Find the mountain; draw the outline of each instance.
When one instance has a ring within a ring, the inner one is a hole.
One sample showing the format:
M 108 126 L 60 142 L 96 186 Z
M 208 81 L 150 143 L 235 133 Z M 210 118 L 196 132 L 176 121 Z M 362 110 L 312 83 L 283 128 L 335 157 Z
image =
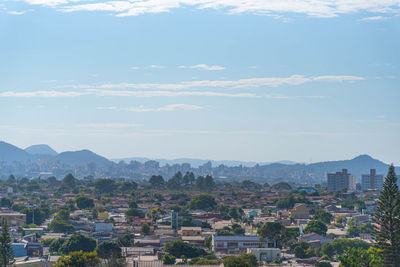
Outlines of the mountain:
M 370 169 L 376 169 L 377 173 L 382 174 L 386 174 L 388 170 L 389 165 L 379 160 L 375 159 L 368 155 L 360 155 L 350 160 L 331 161 L 315 163 L 307 165 L 306 168 L 310 171 L 327 173 L 340 171 L 343 169 L 348 169 L 349 172 L 358 176 L 362 174 L 369 174 Z M 396 169 L 399 170 L 398 166 Z
M 54 158 L 61 163 L 72 165 L 85 165 L 89 163 L 94 163 L 97 165 L 101 165 L 110 163 L 111 162 L 107 159 L 89 150 L 82 150 L 78 151 L 71 151 L 63 152 L 59 154 Z
M 24 162 L 32 159 L 32 156 L 24 150 L 17 147 L 8 143 L 1 141 L 0 142 L 0 162 L 10 162 L 17 161 Z
M 47 155 L 56 156 L 58 153 L 49 146 L 45 144 L 40 144 L 36 145 L 33 145 L 26 148 L 25 151 L 32 155 Z

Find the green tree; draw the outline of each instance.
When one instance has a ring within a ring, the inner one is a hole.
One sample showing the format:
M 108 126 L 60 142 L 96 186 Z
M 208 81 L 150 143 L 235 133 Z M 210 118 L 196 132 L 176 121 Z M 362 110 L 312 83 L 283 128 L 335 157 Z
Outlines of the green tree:
M 206 255 L 206 253 L 203 249 L 191 246 L 192 245 L 187 244 L 181 240 L 174 240 L 176 241 L 169 242 L 165 244 L 165 251 L 172 255 L 176 257 L 180 257 L 183 255 L 188 258 L 192 258 L 200 256 Z
M 316 210 L 314 215 L 313 218 L 314 220 L 318 220 L 326 224 L 330 224 L 331 221 L 333 217 L 331 213 L 327 212 L 324 210 L 318 209 L 320 210 Z
M 239 256 L 243 259 L 250 264 L 251 267 L 258 267 L 258 262 L 257 258 L 254 254 L 248 253 L 243 253 Z
M 0 240 L 0 263 L 2 267 L 6 267 L 14 263 L 14 254 L 13 250 L 11 246 L 11 238 L 9 234 L 9 229 L 8 225 L 7 220 L 3 220 L 1 229 Z
M 163 263 L 167 265 L 171 265 L 175 264 L 176 260 L 176 257 L 172 255 L 166 254 L 162 257 L 162 259 Z
M 118 245 L 122 247 L 129 247 L 133 246 L 134 240 L 134 235 L 129 233 L 125 234 L 122 234 L 124 235 L 118 237 L 117 240 Z
M 76 187 L 76 181 L 75 177 L 71 174 L 69 174 L 65 176 L 63 180 L 63 185 L 67 187 L 68 189 L 72 189 Z
M 125 211 L 125 215 L 128 217 L 137 217 L 144 218 L 145 216 L 145 214 L 141 211 L 136 208 L 131 208 Z
M 67 255 L 69 256 L 64 256 L 59 258 L 57 262 L 55 263 L 54 267 L 95 267 L 99 265 L 101 261 L 102 260 L 98 257 L 96 252 L 91 252 L 75 251 L 77 252 L 72 252 Z
M 299 242 L 295 244 L 294 243 L 293 249 L 292 247 L 294 253 L 296 257 L 301 258 L 307 258 L 312 256 L 312 253 L 310 249 L 311 245 L 305 242 Z
M 8 198 L 4 197 L 3 196 L 0 200 L 0 205 L 1 207 L 5 207 L 10 208 L 12 205 L 12 200 Z
M 117 243 L 110 241 L 103 241 L 97 246 L 96 251 L 100 258 L 105 259 L 107 262 L 109 266 L 117 266 L 117 259 L 121 258 L 122 251 L 120 247 L 119 247 Z
M 315 232 L 313 233 L 319 234 L 325 236 L 327 231 L 327 227 L 325 224 L 318 220 L 312 220 L 308 222 L 307 225 L 304 230 L 304 233 L 310 233 Z
M 224 267 L 251 267 L 251 264 L 243 258 L 239 256 L 226 256 L 223 261 Z
M 279 222 L 266 222 L 262 227 L 258 229 L 258 235 L 259 233 L 261 239 L 265 240 L 265 238 L 267 242 L 280 242 L 283 238 L 285 231 L 285 227 Z
M 69 210 L 63 209 L 61 209 L 56 213 L 55 218 L 57 220 L 61 220 L 65 221 L 69 220 L 70 214 Z
M 54 220 L 48 225 L 48 229 L 54 232 L 59 233 L 71 233 L 75 230 L 74 226 L 70 224 L 63 220 Z
M 59 251 L 61 247 L 64 243 L 66 240 L 62 238 L 58 239 L 54 239 L 50 244 L 49 248 L 50 252 L 56 253 L 59 252 Z
M 192 199 L 190 203 L 190 208 L 193 209 L 208 210 L 213 209 L 216 205 L 217 204 L 212 196 L 207 194 L 200 194 Z
M 382 250 L 383 258 L 383 264 L 386 266 L 400 266 L 400 200 L 395 171 L 393 163 L 389 168 L 378 203 L 377 209 L 374 217 L 374 221 L 379 227 L 374 233 L 375 243 L 375 247 Z
M 160 188 L 164 186 L 165 184 L 165 182 L 162 176 L 160 175 L 154 175 L 150 177 L 149 182 L 152 186 L 152 187 L 156 188 Z
M 94 207 L 95 206 L 94 201 L 94 200 L 90 198 L 83 195 L 77 195 L 75 198 L 75 200 L 76 204 L 79 209 L 90 209 Z
M 96 191 L 101 194 L 110 193 L 112 193 L 117 187 L 116 183 L 115 182 L 113 179 L 106 178 L 103 178 L 95 180 L 94 185 Z
M 73 235 L 64 242 L 60 248 L 60 251 L 65 254 L 82 250 L 85 252 L 91 252 L 95 250 L 96 246 L 96 240 L 89 237 L 87 237 L 81 234 L 74 233 Z
M 347 250 L 344 254 L 339 256 L 338 258 L 340 262 L 340 267 L 375 267 L 382 266 L 381 251 L 377 250 L 378 249 L 371 248 L 367 250 L 360 248 L 349 248 L 351 249 Z M 383 265 L 386 266 L 388 265 Z
M 149 235 L 150 231 L 150 227 L 147 223 L 143 223 L 141 226 L 141 233 L 144 235 Z

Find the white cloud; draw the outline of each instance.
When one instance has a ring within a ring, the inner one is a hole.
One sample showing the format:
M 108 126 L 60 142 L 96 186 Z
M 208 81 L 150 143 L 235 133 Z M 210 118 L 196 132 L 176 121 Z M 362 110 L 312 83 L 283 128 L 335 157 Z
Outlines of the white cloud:
M 76 97 L 81 96 L 88 95 L 91 93 L 89 92 L 84 92 L 70 91 L 66 92 L 60 91 L 37 91 L 19 92 L 7 91 L 5 92 L 0 92 L 0 97 L 18 97 L 22 98 L 41 97 L 46 98 L 67 97 Z
M 156 108 L 152 108 L 144 107 L 144 106 L 128 108 L 124 109 L 124 110 L 132 112 L 152 112 L 169 111 L 184 110 L 188 111 L 197 110 L 203 109 L 204 107 L 196 105 L 180 104 L 170 104 L 172 105 L 168 105 L 161 107 Z
M 362 12 L 380 13 L 399 12 L 400 0 L 284 0 L 249 0 L 245 1 L 241 0 L 143 0 L 139 1 L 123 0 L 104 1 L 94 0 L 88 3 L 79 4 L 73 3 L 80 0 L 23 0 L 31 4 L 38 4 L 48 6 L 57 6 L 58 10 L 65 12 L 86 11 L 102 11 L 113 12 L 117 16 L 121 17 L 130 16 L 136 16 L 148 13 L 157 13 L 168 12 L 173 9 L 187 7 L 192 7 L 196 9 L 212 9 L 221 10 L 229 14 L 240 14 L 245 13 L 260 14 L 274 16 L 287 13 L 303 14 L 313 17 L 321 17 L 325 18 L 334 17 L 343 14 Z
M 214 71 L 224 70 L 226 68 L 222 66 L 214 65 L 210 66 L 205 64 L 196 64 L 198 65 L 188 66 L 178 66 L 178 68 L 185 69 L 185 68 L 194 69 L 201 69 L 205 70 Z
M 13 15 L 22 15 L 28 12 L 32 11 L 33 10 L 26 10 L 22 11 L 7 11 L 8 14 Z
M 163 66 L 157 65 L 150 65 L 150 68 L 157 69 L 165 68 Z
M 76 125 L 77 127 L 88 128 L 126 128 L 137 127 L 144 126 L 141 124 L 123 123 L 86 123 L 82 124 L 78 124 Z
M 130 68 L 130 69 L 135 70 L 141 69 L 139 67 L 135 66 L 131 67 Z
M 388 18 L 389 17 L 379 16 L 374 16 L 370 17 L 366 17 L 359 20 L 362 21 L 374 21 L 383 20 L 387 20 Z
M 215 80 L 213 81 L 209 80 L 187 81 L 176 83 L 124 83 L 112 84 L 90 85 L 76 85 L 71 87 L 75 88 L 86 89 L 139 89 L 168 90 L 182 90 L 196 88 L 219 88 L 242 89 L 246 89 L 264 87 L 275 87 L 283 85 L 298 85 L 313 81 L 320 82 L 332 82 L 355 81 L 365 80 L 365 78 L 357 76 L 352 76 L 328 75 L 324 76 L 308 77 L 301 75 L 293 75 L 288 77 L 275 77 L 253 78 L 234 80 Z M 70 88 L 71 86 L 66 86 Z
M 229 93 L 206 91 L 141 91 L 119 90 L 113 90 L 87 89 L 87 91 L 100 96 L 117 96 L 126 97 L 130 96 L 135 97 L 174 97 L 195 96 L 199 96 L 222 97 L 236 97 L 249 98 L 253 98 L 260 97 L 255 94 L 251 93 Z
M 117 110 L 117 107 L 113 106 L 109 106 L 111 107 L 96 107 L 97 110 Z
M 330 75 L 332 76 L 318 76 L 313 78 L 313 80 L 318 81 L 332 81 L 336 82 L 351 81 L 356 81 L 365 80 L 365 78 L 357 76 L 345 76 L 347 75 L 341 76 L 336 76 Z

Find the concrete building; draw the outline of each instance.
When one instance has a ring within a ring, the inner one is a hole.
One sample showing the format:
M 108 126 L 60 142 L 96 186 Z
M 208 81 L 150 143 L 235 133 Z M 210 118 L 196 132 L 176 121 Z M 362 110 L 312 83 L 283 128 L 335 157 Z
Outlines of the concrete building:
M 356 189 L 356 177 L 353 175 L 349 173 L 347 169 L 342 169 L 342 172 L 330 173 L 327 175 L 328 181 L 328 191 L 339 191 L 343 189 L 347 189 L 349 191 L 355 191 Z
M 308 219 L 310 215 L 310 213 L 309 215 L 310 210 L 307 206 L 306 204 L 302 203 L 297 203 L 291 211 L 290 209 L 290 215 L 295 219 Z
M 242 252 L 246 252 L 248 248 L 269 247 L 275 247 L 275 243 L 262 242 L 259 240 L 259 236 L 223 236 L 213 235 L 212 238 L 213 251 L 216 253 L 233 254 L 238 254 Z
M 361 187 L 363 191 L 372 190 L 382 190 L 383 186 L 384 176 L 380 174 L 376 174 L 376 170 L 375 169 L 371 169 L 370 172 L 370 174 L 363 174 L 362 177 L 361 183 Z
M 3 220 L 7 220 L 7 222 L 10 227 L 15 226 L 13 227 L 18 227 L 23 226 L 26 222 L 26 215 L 18 212 L 1 212 L 0 215 L 0 225 Z
M 271 262 L 275 260 L 276 258 L 280 258 L 281 256 L 281 250 L 278 248 L 248 248 L 246 253 L 250 253 L 256 256 L 257 260 L 261 262 Z

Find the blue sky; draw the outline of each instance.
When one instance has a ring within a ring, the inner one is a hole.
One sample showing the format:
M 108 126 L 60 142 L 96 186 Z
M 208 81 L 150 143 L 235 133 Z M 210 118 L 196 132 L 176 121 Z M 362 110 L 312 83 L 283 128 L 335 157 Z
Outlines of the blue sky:
M 360 154 L 369 154 L 386 162 L 400 163 L 399 153 L 400 143 L 399 81 L 400 69 L 400 0 L 322 0 L 318 1 L 302 0 L 279 1 L 275 0 L 145 0 L 139 1 L 9 0 L 0 2 L 0 113 L 0 139 L 22 147 L 40 143 L 48 144 L 58 151 L 88 149 L 110 158 L 141 156 L 156 158 L 173 158 L 186 157 L 241 160 L 266 162 L 285 159 L 306 162 L 351 158 Z

